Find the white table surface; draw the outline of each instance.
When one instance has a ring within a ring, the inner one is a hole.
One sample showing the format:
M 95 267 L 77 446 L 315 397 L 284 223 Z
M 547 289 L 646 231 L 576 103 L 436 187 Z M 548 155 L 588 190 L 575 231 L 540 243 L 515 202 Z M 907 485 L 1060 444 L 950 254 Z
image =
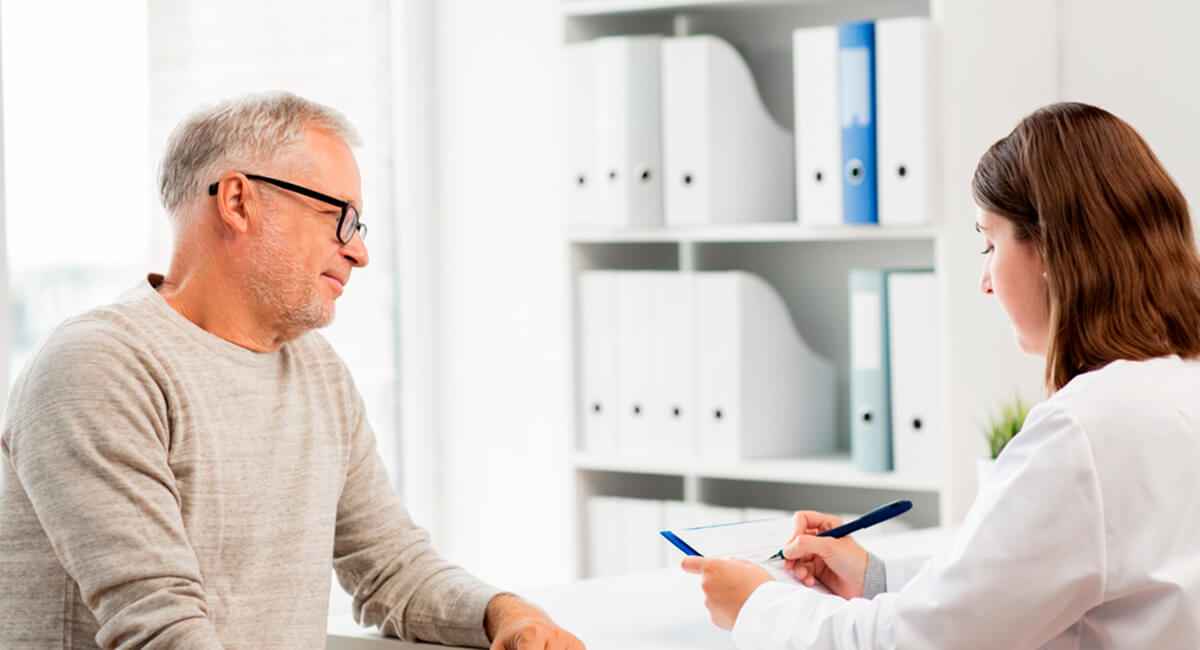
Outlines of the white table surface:
M 556 622 L 583 640 L 589 650 L 730 650 L 734 648 L 729 632 L 716 628 L 709 619 L 698 577 L 674 568 L 581 582 L 526 592 L 521 594 L 545 609 Z M 348 616 L 330 618 L 328 650 L 428 650 L 445 646 L 405 642 L 383 637 L 376 631 L 361 628 Z M 925 529 L 864 541 L 864 545 L 882 558 L 929 556 L 946 543 L 950 535 L 946 529 Z

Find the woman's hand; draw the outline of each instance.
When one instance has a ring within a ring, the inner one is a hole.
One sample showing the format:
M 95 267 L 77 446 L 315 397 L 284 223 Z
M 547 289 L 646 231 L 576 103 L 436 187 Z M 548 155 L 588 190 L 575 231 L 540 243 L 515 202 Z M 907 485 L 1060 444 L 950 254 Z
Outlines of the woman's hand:
M 868 558 L 868 552 L 849 536 L 842 538 L 818 537 L 817 534 L 841 525 L 840 518 L 827 514 L 809 511 L 802 511 L 795 514 L 795 531 L 793 539 L 784 546 L 785 568 L 806 586 L 814 586 L 818 581 L 832 593 L 848 599 L 862 596 Z
M 705 605 L 709 611 L 712 622 L 719 627 L 726 629 L 732 628 L 744 604 L 756 588 L 772 579 L 769 573 L 758 565 L 742 560 L 695 557 L 688 557 L 683 560 L 682 567 L 687 572 L 702 575 L 702 588 L 706 596 Z

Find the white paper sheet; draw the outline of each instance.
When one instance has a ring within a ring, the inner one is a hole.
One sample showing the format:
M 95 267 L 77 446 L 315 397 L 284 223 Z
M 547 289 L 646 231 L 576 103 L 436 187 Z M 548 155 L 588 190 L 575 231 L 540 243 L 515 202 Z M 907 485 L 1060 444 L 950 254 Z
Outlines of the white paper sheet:
M 784 567 L 784 560 L 768 560 L 791 539 L 794 529 L 793 518 L 787 517 L 737 523 L 722 524 L 668 531 L 704 557 L 742 559 L 762 566 L 777 581 L 800 584 Z M 819 584 L 814 589 L 827 593 Z

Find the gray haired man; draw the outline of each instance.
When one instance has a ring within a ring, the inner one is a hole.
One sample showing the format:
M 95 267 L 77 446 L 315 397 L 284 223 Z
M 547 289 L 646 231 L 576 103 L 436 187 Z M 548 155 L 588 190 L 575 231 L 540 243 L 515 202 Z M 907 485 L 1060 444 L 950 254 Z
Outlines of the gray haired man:
M 118 302 L 69 320 L 57 329 L 15 383 L 3 432 L 0 481 L 0 648 L 324 648 L 331 565 L 354 600 L 356 620 L 402 638 L 498 648 L 579 649 L 583 645 L 533 605 L 498 591 L 441 559 L 392 493 L 364 409 L 347 369 L 316 329 L 328 324 L 353 271 L 368 264 L 359 172 L 350 148 L 358 139 L 341 114 L 290 94 L 270 94 L 239 99 L 193 116 L 174 132 L 162 168 L 160 194 L 175 224 L 175 251 L 167 276 L 153 275 Z

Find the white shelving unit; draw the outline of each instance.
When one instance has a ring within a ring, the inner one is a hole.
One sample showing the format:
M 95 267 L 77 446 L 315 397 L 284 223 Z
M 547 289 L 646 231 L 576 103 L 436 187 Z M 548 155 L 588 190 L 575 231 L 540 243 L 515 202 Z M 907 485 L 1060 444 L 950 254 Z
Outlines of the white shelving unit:
M 632 243 L 643 242 L 708 243 L 765 242 L 824 242 L 847 241 L 914 240 L 934 240 L 938 229 L 931 227 L 885 228 L 862 226 L 849 226 L 833 228 L 820 228 L 808 227 L 795 223 L 764 223 L 739 226 L 720 226 L 679 229 L 668 228 L 613 230 L 572 228 L 568 236 L 570 241 L 577 244 Z
M 587 500 L 596 495 L 680 500 L 745 508 L 818 509 L 834 512 L 862 511 L 887 499 L 912 498 L 916 505 L 910 520 L 920 526 L 959 522 L 975 495 L 975 462 L 984 448 L 977 428 L 997 402 L 1030 385 L 1027 364 L 1019 362 L 1002 316 L 978 293 L 980 243 L 972 228 L 974 210 L 968 183 L 979 155 L 1032 109 L 1057 99 L 1055 12 L 1052 3 L 1024 0 L 1001 3 L 971 0 L 563 0 L 560 10 L 566 43 L 617 34 L 714 34 L 732 43 L 748 62 L 767 107 L 776 120 L 792 129 L 792 32 L 800 27 L 901 16 L 928 16 L 940 41 L 938 113 L 944 117 L 934 146 L 942 171 L 942 205 L 925 226 L 897 228 L 863 226 L 816 228 L 794 222 L 678 229 L 607 230 L 564 228 L 572 278 L 573 386 L 579 387 L 578 274 L 588 270 L 745 270 L 764 277 L 784 298 L 796 327 L 814 350 L 833 361 L 838 373 L 839 453 L 825 457 L 731 462 L 603 457 L 581 452 L 582 411 L 576 397 L 571 435 L 577 567 L 586 576 Z M 848 391 L 848 270 L 859 267 L 932 267 L 938 271 L 943 319 L 942 375 L 944 464 L 937 475 L 911 476 L 860 472 L 849 460 Z M 1020 34 L 1020 54 L 1013 55 L 1012 37 Z M 1023 57 L 1024 65 L 1011 65 L 1011 56 Z
M 667 475 L 701 478 L 806 485 L 851 487 L 936 493 L 940 490 L 940 485 L 929 477 L 899 475 L 895 473 L 874 473 L 862 472 L 854 467 L 848 454 L 843 454 L 782 460 L 758 460 L 726 463 L 704 462 L 673 462 L 668 459 L 635 459 L 578 454 L 573 457 L 574 466 L 580 470 Z
M 784 0 L 774 1 L 768 0 L 563 0 L 563 14 L 570 16 L 608 16 L 625 13 L 638 13 L 671 12 L 711 8 L 748 7 L 757 7 L 777 5 L 793 5 L 801 3 Z

